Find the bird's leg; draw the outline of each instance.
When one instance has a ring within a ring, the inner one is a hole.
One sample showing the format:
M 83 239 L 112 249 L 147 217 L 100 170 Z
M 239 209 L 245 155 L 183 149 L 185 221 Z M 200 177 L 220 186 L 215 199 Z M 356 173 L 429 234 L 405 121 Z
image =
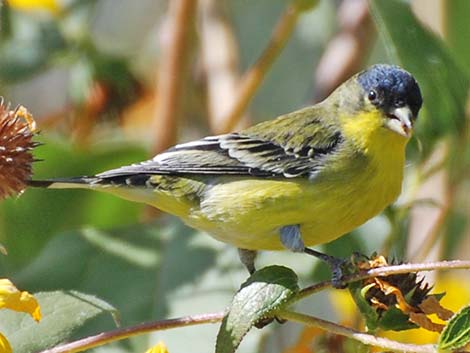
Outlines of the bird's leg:
M 256 270 L 254 263 L 255 259 L 256 259 L 257 253 L 255 250 L 251 250 L 238 248 L 238 252 L 240 260 L 247 269 L 251 276 Z
M 347 262 L 343 259 L 339 258 L 328 255 L 309 248 L 305 248 L 304 252 L 309 255 L 311 255 L 325 262 L 330 268 L 332 275 L 331 281 L 334 288 L 340 289 L 344 289 L 346 287 L 343 282 L 343 265 Z
M 342 268 L 344 264 L 344 260 L 325 254 L 309 248 L 305 247 L 303 241 L 301 237 L 300 229 L 300 225 L 291 225 L 280 228 L 280 239 L 283 245 L 288 249 L 294 252 L 303 252 L 310 255 L 314 256 L 328 264 L 331 270 L 332 274 L 332 283 L 335 288 L 344 288 L 344 284 L 342 282 L 343 273 Z

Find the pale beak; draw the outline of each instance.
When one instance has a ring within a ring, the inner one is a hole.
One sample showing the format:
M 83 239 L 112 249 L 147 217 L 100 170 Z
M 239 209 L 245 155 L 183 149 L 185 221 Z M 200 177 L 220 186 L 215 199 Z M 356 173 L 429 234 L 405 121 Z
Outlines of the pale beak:
M 413 114 L 408 106 L 397 108 L 392 109 L 387 115 L 386 127 L 402 136 L 407 138 L 411 137 L 413 125 Z

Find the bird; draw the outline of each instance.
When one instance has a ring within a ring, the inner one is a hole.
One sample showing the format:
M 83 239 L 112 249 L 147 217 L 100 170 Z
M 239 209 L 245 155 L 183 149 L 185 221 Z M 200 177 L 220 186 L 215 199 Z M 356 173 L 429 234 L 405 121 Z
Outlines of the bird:
M 376 64 L 352 76 L 321 102 L 235 132 L 206 137 L 195 141 L 178 144 L 148 160 L 110 170 L 91 176 L 28 181 L 30 186 L 56 189 L 81 188 L 106 192 L 128 200 L 145 203 L 178 217 L 189 226 L 207 233 L 218 240 L 238 247 L 241 260 L 251 274 L 256 270 L 255 259 L 258 251 L 287 249 L 296 252 L 304 252 L 317 256 L 333 265 L 332 257 L 310 248 L 328 242 L 348 233 L 378 214 L 397 199 L 401 192 L 405 161 L 405 148 L 412 135 L 414 126 L 423 102 L 418 82 L 410 73 L 398 66 L 386 64 Z

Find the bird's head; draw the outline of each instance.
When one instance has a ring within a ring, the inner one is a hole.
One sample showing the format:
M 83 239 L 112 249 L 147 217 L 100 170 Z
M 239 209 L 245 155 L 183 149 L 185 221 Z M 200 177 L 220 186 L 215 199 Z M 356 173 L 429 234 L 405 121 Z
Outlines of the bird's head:
M 369 111 L 377 111 L 381 112 L 382 121 L 383 127 L 388 129 L 406 138 L 411 137 L 413 125 L 417 117 L 422 104 L 422 96 L 417 82 L 411 74 L 397 66 L 380 64 L 371 67 L 354 77 L 360 88 L 362 104 L 360 104 L 362 109 Z

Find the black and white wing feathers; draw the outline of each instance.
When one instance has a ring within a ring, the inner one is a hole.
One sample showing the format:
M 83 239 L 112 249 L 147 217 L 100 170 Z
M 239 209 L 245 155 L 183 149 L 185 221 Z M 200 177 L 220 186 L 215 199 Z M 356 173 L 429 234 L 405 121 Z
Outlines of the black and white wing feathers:
M 97 175 L 101 180 L 138 175 L 188 175 L 192 174 L 205 175 L 231 175 L 265 177 L 284 177 L 289 178 L 305 176 L 310 177 L 323 168 L 327 159 L 339 149 L 343 141 L 341 133 L 331 128 L 321 126 L 320 121 L 309 119 L 302 128 L 310 131 L 302 131 L 302 135 L 293 133 L 292 129 L 276 130 L 270 133 L 265 133 L 265 129 L 261 129 L 262 133 L 258 133 L 249 129 L 241 132 L 208 137 L 192 142 L 177 145 L 158 155 L 152 159 L 144 162 L 111 170 Z

